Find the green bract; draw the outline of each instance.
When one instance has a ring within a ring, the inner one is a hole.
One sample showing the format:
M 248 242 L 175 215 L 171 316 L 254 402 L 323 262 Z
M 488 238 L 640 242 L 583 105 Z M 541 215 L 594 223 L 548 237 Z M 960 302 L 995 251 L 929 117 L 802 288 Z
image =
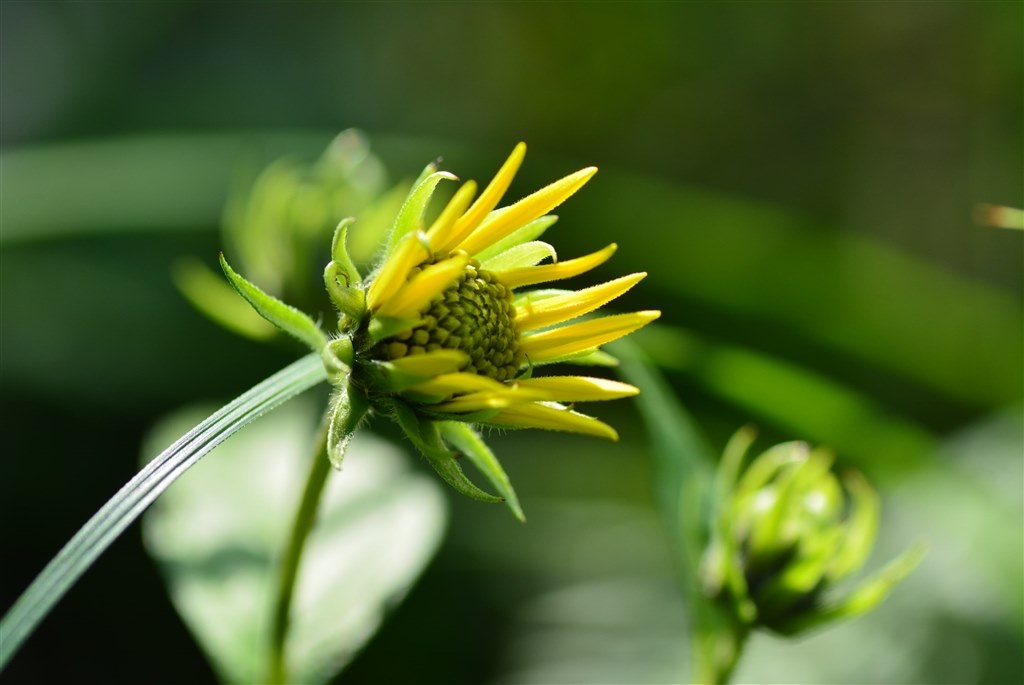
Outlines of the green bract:
M 879 518 L 879 500 L 876 492 L 861 475 L 852 471 L 839 478 L 832 472 L 832 457 L 825 449 L 811 449 L 803 442 L 782 443 L 766 450 L 741 469 L 743 459 L 753 439 L 752 431 L 740 431 L 729 444 L 718 468 L 711 538 L 700 569 L 704 592 L 725 607 L 736 623 L 748 630 L 757 627 L 788 635 L 843 617 L 855 616 L 870 610 L 922 559 L 921 547 L 912 548 L 841 598 L 828 596 L 831 587 L 863 566 L 875 542 Z

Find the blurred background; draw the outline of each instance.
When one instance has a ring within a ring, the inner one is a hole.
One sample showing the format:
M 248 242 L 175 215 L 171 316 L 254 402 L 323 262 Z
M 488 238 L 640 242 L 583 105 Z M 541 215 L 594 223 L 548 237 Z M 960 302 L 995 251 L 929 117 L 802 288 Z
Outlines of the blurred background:
M 192 402 L 224 403 L 301 354 L 296 345 L 254 343 L 220 329 L 190 307 L 171 280 L 173 266 L 188 255 L 214 267 L 229 198 L 244 194 L 258 171 L 282 156 L 309 163 L 343 129 L 359 127 L 386 171 L 381 189 L 410 181 L 433 158 L 463 178 L 487 179 L 519 139 L 531 146 L 512 199 L 585 165 L 602 168 L 590 186 L 561 208 L 550 238 L 565 258 L 619 242 L 619 253 L 594 279 L 645 269 L 651 275 L 619 304 L 622 309 L 661 308 L 664 325 L 639 336 L 716 453 L 740 424 L 757 423 L 762 447 L 787 438 L 833 446 L 841 465 L 859 468 L 881 489 L 884 509 L 876 566 L 917 539 L 931 546 L 923 566 L 876 613 L 795 643 L 758 635 L 739 666 L 738 683 L 1003 683 L 1024 681 L 1024 499 L 1022 401 L 1024 378 L 1024 232 L 976 226 L 978 202 L 1024 207 L 1024 5 L 1018 2 L 850 3 L 207 3 L 5 2 L 0 5 L 0 298 L 0 404 L 5 440 L 0 486 L 4 522 L 1 601 L 5 610 L 78 527 L 135 472 L 145 437 L 160 418 Z M 504 510 L 449 496 L 448 528 L 418 582 L 337 679 L 340 683 L 678 683 L 687 674 L 686 617 L 666 537 L 651 494 L 656 471 L 636 407 L 623 401 L 594 411 L 620 429 L 621 443 L 527 432 L 498 436 L 492 442 L 521 497 L 529 522 L 521 526 Z M 212 682 L 216 674 L 178 615 L 136 525 L 108 551 L 38 630 L 0 679 L 6 682 Z

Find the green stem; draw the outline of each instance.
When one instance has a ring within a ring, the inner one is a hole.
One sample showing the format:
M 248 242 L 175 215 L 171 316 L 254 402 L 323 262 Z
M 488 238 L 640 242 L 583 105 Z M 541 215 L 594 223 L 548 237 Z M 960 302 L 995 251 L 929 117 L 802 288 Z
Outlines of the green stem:
M 694 631 L 691 654 L 694 663 L 692 681 L 694 685 L 724 685 L 728 683 L 741 655 L 749 633 L 745 627 L 739 626 L 725 618 L 720 612 L 705 612 L 703 624 Z
M 330 470 L 330 464 L 327 454 L 327 423 L 318 435 L 317 448 L 311 464 L 301 499 L 294 518 L 284 555 L 281 562 L 272 620 L 269 671 L 269 682 L 276 685 L 288 682 L 286 654 L 286 644 L 293 594 L 298 571 L 309 534 L 313 527 L 321 498 Z

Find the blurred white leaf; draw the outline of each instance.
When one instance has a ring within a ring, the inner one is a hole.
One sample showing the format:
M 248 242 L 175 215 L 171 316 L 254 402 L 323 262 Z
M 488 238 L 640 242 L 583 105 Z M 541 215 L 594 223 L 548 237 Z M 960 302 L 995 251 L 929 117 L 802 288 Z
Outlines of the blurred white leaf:
M 278 558 L 296 507 L 316 431 L 317 410 L 312 403 L 292 402 L 251 425 L 170 488 L 144 518 L 145 543 L 165 574 L 175 606 L 225 682 L 258 683 L 265 675 L 270 615 Z M 331 474 L 316 525 L 309 539 L 297 584 L 287 650 L 289 667 L 296 683 L 321 683 L 336 674 L 379 627 L 385 612 L 402 598 L 434 554 L 446 527 L 445 501 L 434 479 L 410 471 L 401 451 L 363 431 L 352 441 L 343 472 Z M 194 423 L 204 410 L 191 407 L 163 420 L 149 435 L 149 444 L 162 444 Z

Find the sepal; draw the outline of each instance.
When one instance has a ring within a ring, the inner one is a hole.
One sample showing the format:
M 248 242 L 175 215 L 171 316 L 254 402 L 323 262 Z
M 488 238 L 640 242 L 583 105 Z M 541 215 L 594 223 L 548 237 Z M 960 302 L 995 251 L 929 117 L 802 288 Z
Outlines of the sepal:
M 437 186 L 442 180 L 458 180 L 456 176 L 448 172 L 436 171 L 437 166 L 433 163 L 427 166 L 403 205 L 397 217 L 388 241 L 387 254 L 392 254 L 401 239 L 409 233 L 423 230 L 423 216 Z
M 348 273 L 334 261 L 330 261 L 325 268 L 324 275 L 325 285 L 330 298 L 337 309 L 343 315 L 339 327 L 345 329 L 357 326 L 366 313 L 366 300 L 365 291 L 360 287 L 341 283 L 348 278 Z
M 330 415 L 328 431 L 327 454 L 333 468 L 337 470 L 341 469 L 346 450 L 359 425 L 368 412 L 369 406 L 368 398 L 357 388 L 348 381 L 337 385 L 330 402 Z
M 356 266 L 349 255 L 347 247 L 347 238 L 348 228 L 354 223 L 355 219 L 350 217 L 339 222 L 332 239 L 331 254 L 332 261 L 337 265 L 340 273 L 346 277 L 346 285 L 355 285 L 361 283 L 362 278 Z
M 235 272 L 221 253 L 219 258 L 222 269 L 234 288 L 263 318 L 307 345 L 313 350 L 319 352 L 327 345 L 327 337 L 308 315 L 268 294 Z
M 502 498 L 483 491 L 468 479 L 455 459 L 456 455 L 444 444 L 436 423 L 420 417 L 407 405 L 397 399 L 390 403 L 394 411 L 395 417 L 403 431 L 443 480 L 461 493 L 475 500 L 492 503 L 501 502 Z
M 330 340 L 320 353 L 330 382 L 334 385 L 340 385 L 348 375 L 354 362 L 354 354 L 353 343 L 348 336 Z
M 468 458 L 472 461 L 474 465 L 488 480 L 501 495 L 513 513 L 521 522 L 525 522 L 525 517 L 515 492 L 507 475 L 496 457 L 478 433 L 467 423 L 452 421 L 445 421 L 438 424 L 442 436 Z

